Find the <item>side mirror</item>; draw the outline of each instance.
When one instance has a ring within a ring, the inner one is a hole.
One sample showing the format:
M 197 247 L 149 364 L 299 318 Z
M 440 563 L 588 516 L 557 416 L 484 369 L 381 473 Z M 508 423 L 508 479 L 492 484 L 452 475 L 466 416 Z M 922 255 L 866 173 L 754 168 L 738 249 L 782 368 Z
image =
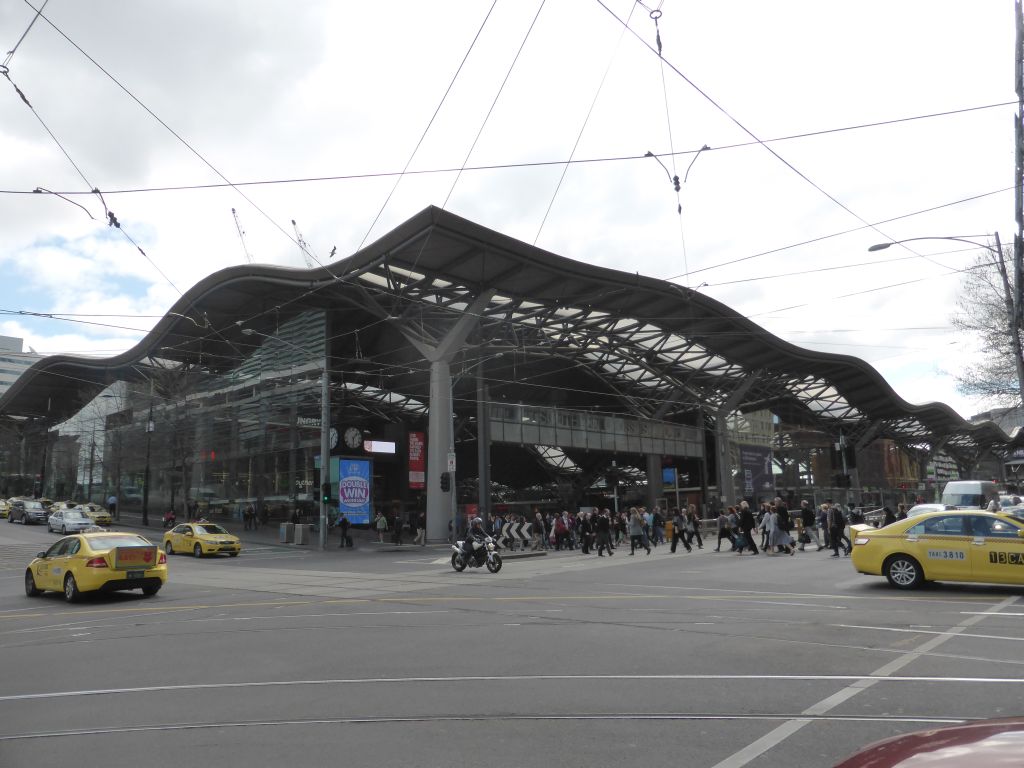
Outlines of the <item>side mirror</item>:
M 46 551 L 42 551 L 37 553 L 36 557 L 45 559 L 46 557 Z

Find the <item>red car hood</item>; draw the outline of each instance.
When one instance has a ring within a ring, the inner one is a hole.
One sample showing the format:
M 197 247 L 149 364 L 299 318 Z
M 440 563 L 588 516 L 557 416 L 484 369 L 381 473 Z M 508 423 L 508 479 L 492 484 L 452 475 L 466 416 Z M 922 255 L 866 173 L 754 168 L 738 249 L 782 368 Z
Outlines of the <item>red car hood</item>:
M 966 768 L 1007 768 L 1024 765 L 1024 716 L 1004 719 L 980 721 L 905 734 L 880 741 L 866 747 L 840 763 L 834 768 L 953 768 L 962 766 Z

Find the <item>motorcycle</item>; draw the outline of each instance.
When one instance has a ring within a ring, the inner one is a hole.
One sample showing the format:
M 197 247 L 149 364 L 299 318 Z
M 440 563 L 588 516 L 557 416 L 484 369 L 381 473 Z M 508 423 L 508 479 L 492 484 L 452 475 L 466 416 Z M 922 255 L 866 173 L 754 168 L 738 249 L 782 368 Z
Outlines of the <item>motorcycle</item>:
M 488 536 L 478 543 L 479 545 L 468 557 L 463 549 L 464 541 L 457 541 L 452 547 L 451 565 L 455 571 L 461 572 L 468 567 L 476 568 L 484 566 L 492 573 L 497 573 L 502 568 L 502 559 L 497 550 L 497 544 L 492 537 Z

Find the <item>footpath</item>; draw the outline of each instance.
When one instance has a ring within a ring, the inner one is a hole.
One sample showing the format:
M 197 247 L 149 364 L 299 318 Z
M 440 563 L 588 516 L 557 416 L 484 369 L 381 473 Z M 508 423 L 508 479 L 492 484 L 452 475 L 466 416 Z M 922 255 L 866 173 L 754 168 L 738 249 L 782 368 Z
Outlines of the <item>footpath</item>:
M 326 552 L 332 551 L 348 555 L 358 553 L 364 554 L 404 552 L 422 550 L 434 553 L 448 554 L 451 546 L 446 542 L 437 542 L 420 545 L 413 544 L 411 537 L 403 537 L 403 545 L 396 545 L 386 537 L 383 544 L 379 542 L 375 531 L 351 528 L 349 533 L 354 545 L 350 548 L 340 548 L 340 532 L 336 529 L 328 529 Z M 242 520 L 216 515 L 206 520 L 220 526 L 239 538 L 243 544 L 278 547 L 286 549 L 319 552 L 319 531 L 311 530 L 308 543 L 298 544 L 281 541 L 280 522 L 273 522 L 247 529 Z M 148 518 L 149 526 L 143 525 L 141 511 L 120 511 L 110 528 L 128 528 L 140 531 L 158 545 L 167 529 L 163 527 L 162 514 L 150 514 Z M 546 555 L 545 551 L 529 551 L 502 549 L 501 554 L 504 559 Z M 188 522 L 183 516 L 177 516 L 176 524 Z

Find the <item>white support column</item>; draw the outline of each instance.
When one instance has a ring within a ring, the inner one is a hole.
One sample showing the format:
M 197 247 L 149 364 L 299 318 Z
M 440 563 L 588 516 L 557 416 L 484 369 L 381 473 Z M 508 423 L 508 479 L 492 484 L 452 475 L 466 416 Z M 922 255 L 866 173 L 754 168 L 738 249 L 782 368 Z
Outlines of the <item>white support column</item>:
M 455 492 L 455 478 L 452 472 L 450 493 L 442 493 L 440 485 L 441 473 L 447 469 L 447 456 L 452 444 L 453 416 L 452 412 L 450 367 L 447 360 L 436 360 L 431 362 L 430 377 L 430 402 L 428 428 L 427 463 L 427 497 L 426 538 L 431 541 L 445 541 L 448 534 L 448 523 L 452 518 L 452 496 Z

